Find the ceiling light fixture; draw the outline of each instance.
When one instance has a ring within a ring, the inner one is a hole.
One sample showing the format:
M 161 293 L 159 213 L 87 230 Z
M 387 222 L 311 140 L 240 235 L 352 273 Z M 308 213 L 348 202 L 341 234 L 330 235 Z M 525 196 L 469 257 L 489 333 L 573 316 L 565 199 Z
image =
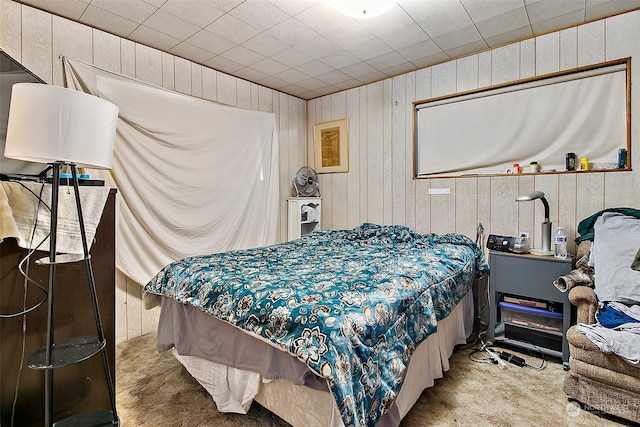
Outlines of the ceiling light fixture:
M 359 19 L 376 17 L 381 15 L 388 11 L 397 2 L 390 0 L 327 0 L 327 3 L 334 9 L 347 16 Z

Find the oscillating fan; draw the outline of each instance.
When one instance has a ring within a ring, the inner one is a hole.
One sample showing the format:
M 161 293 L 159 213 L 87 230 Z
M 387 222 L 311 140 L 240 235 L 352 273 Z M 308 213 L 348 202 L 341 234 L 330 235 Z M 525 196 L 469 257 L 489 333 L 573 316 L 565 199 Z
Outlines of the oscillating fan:
M 320 189 L 318 180 L 318 176 L 315 170 L 307 166 L 302 166 L 297 172 L 293 181 L 297 196 L 298 197 L 303 197 L 320 196 Z

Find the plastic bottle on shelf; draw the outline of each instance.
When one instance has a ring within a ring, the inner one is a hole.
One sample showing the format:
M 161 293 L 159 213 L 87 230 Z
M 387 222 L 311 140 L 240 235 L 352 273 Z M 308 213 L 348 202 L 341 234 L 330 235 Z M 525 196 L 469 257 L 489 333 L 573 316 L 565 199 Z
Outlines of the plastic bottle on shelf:
M 576 154 L 574 153 L 567 153 L 566 156 L 566 169 L 567 171 L 571 171 L 575 170 L 576 166 Z
M 580 160 L 580 170 L 585 170 L 583 171 L 589 170 L 589 162 L 587 157 L 581 157 Z
M 554 244 L 554 256 L 557 258 L 565 259 L 568 257 L 567 250 L 567 236 L 562 226 L 558 226 L 557 230 L 553 240 Z

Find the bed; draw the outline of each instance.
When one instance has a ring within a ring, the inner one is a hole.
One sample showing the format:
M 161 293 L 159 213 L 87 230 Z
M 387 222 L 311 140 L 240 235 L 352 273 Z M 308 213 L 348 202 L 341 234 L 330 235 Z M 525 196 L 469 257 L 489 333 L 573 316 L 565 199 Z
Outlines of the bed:
M 296 240 L 263 247 L 187 258 L 167 265 L 145 285 L 143 292 L 146 307 L 162 304 L 157 342 L 159 351 L 171 350 L 186 368 L 211 394 L 219 410 L 225 412 L 245 412 L 254 399 L 293 425 L 350 426 L 397 426 L 424 389 L 445 371 L 454 346 L 465 342 L 473 322 L 473 299 L 470 291 L 474 280 L 489 270 L 482 252 L 468 237 L 457 234 L 418 234 L 403 226 L 387 226 L 365 223 L 351 230 L 320 230 Z

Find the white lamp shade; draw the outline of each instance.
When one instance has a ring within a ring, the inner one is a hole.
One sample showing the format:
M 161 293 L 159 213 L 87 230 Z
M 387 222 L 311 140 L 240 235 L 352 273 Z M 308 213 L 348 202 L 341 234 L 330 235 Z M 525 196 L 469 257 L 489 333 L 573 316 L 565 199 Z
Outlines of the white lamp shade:
M 79 167 L 111 169 L 117 119 L 119 108 L 110 102 L 86 93 L 50 85 L 35 83 L 20 83 L 13 85 L 10 106 L 4 155 L 8 158 L 44 163 L 65 162 L 74 163 Z

